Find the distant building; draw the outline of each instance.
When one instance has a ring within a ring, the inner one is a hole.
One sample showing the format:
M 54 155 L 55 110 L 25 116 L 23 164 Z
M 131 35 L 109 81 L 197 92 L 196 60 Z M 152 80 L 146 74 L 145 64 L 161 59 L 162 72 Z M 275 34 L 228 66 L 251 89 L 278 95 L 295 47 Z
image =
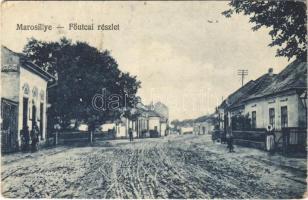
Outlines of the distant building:
M 185 127 L 180 127 L 180 134 L 193 134 L 194 130 L 194 127 L 192 126 L 187 126 Z
M 164 114 L 157 113 L 153 104 L 147 106 L 139 102 L 134 110 L 134 115 L 135 115 L 134 119 L 130 119 L 123 117 L 120 122 L 116 124 L 116 138 L 128 138 L 128 131 L 130 127 L 132 129 L 134 138 L 156 137 L 160 137 L 166 135 L 167 130 L 168 126 L 168 118 L 166 118 L 166 114 L 168 114 L 168 109 L 165 105 L 161 103 L 157 104 L 158 111 Z
M 160 119 L 161 119 L 159 114 L 152 110 L 148 110 L 150 111 L 147 111 L 148 121 L 148 131 L 150 132 L 150 136 L 152 132 L 154 133 L 155 131 L 158 135 L 156 136 L 162 136 L 160 128 Z
M 169 115 L 169 111 L 168 107 L 164 104 L 160 102 L 158 102 L 154 104 L 154 111 L 159 114 L 160 118 L 160 135 L 163 136 L 168 134 L 168 129 Z
M 212 134 L 213 131 L 215 126 L 215 119 L 214 114 L 210 114 L 212 115 L 208 115 L 197 118 L 194 123 L 194 133 L 198 135 L 205 134 Z
M 46 126 L 47 118 L 46 114 L 47 104 L 47 84 L 52 81 L 53 77 L 38 66 L 26 59 L 23 54 L 16 53 L 2 46 L 1 51 L 1 61 L 2 59 L 1 68 L 1 133 L 2 151 L 6 152 L 11 151 L 18 150 L 21 144 L 21 138 L 20 131 L 27 126 L 29 127 L 29 131 L 31 131 L 34 124 L 36 123 L 40 130 L 40 141 L 43 142 L 46 138 Z

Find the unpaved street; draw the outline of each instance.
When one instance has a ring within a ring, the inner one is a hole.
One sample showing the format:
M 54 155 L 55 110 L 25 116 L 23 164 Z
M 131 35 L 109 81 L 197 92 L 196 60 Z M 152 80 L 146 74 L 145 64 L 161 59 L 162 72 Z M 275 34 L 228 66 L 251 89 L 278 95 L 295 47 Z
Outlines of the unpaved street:
M 277 155 L 270 157 L 264 152 L 258 150 L 245 148 L 236 148 L 236 153 L 227 153 L 224 144 L 213 144 L 208 135 L 202 136 L 186 135 L 188 136 L 171 136 L 164 138 L 159 138 L 136 140 L 131 144 L 126 140 L 120 140 L 97 142 L 92 146 L 80 147 L 60 147 L 55 149 L 43 150 L 34 154 L 24 155 L 20 154 L 17 160 L 12 155 L 2 158 L 2 195 L 6 197 L 31 198 L 300 198 L 306 189 L 305 179 L 306 167 L 304 159 L 288 159 Z

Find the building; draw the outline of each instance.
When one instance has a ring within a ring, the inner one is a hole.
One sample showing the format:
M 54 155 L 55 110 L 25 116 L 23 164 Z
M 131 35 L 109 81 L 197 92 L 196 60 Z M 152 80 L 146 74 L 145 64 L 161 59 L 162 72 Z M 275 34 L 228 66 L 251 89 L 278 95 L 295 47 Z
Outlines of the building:
M 47 118 L 46 114 L 47 104 L 47 85 L 54 80 L 52 76 L 33 63 L 26 59 L 23 54 L 16 53 L 3 46 L 1 48 L 1 61 L 2 59 L 1 68 L 1 132 L 2 152 L 8 152 L 18 150 L 21 144 L 21 137 L 20 132 L 24 127 L 28 126 L 30 131 L 32 130 L 32 126 L 36 123 L 40 130 L 40 135 L 39 139 L 42 143 L 46 138 L 46 126 Z
M 266 128 L 267 125 L 271 124 L 276 131 L 286 127 L 307 127 L 307 118 L 306 114 L 307 110 L 306 104 L 307 98 L 306 99 L 307 87 L 307 63 L 296 61 L 294 61 L 278 74 L 275 77 L 268 85 L 261 90 L 255 92 L 243 100 L 243 104 L 245 104 L 245 113 L 252 117 L 252 128 Z
M 160 135 L 163 136 L 167 135 L 168 133 L 168 129 L 169 129 L 168 125 L 169 117 L 169 111 L 168 107 L 164 104 L 160 102 L 156 102 L 153 107 L 154 111 L 159 114 L 160 118 L 160 126 L 159 131 L 160 129 Z
M 156 109 L 153 104 L 145 105 L 140 102 L 136 106 L 132 111 L 134 116 L 130 119 L 123 117 L 116 124 L 116 138 L 128 138 L 128 132 L 130 127 L 132 129 L 134 139 L 135 138 L 158 137 L 165 136 L 168 128 L 168 118 L 165 117 L 168 112 L 168 108 L 161 103 L 157 104 L 158 111 L 164 114 L 160 114 L 154 110 Z
M 215 118 L 215 114 L 209 114 L 211 115 L 207 115 L 197 118 L 194 123 L 194 133 L 198 135 L 205 134 L 212 134 L 214 130 L 216 123 Z
M 253 137 L 258 138 L 258 142 L 264 142 L 262 137 L 256 137 L 255 133 L 264 135 L 266 128 L 270 125 L 274 128 L 276 136 L 276 142 L 281 144 L 283 140 L 287 140 L 283 136 L 283 131 L 288 131 L 287 135 L 291 133 L 290 138 L 289 138 L 292 144 L 296 144 L 303 143 L 300 138 L 306 138 L 307 118 L 307 63 L 295 60 L 278 74 L 273 74 L 273 70 L 269 69 L 268 73 L 255 80 L 249 82 L 228 97 L 219 107 L 219 119 L 224 122 L 220 124 L 220 129 L 226 133 L 226 126 L 231 127 L 232 132 L 238 134 L 242 131 L 245 131 L 244 137 L 249 140 Z M 249 134 L 251 134 L 251 138 L 249 138 Z

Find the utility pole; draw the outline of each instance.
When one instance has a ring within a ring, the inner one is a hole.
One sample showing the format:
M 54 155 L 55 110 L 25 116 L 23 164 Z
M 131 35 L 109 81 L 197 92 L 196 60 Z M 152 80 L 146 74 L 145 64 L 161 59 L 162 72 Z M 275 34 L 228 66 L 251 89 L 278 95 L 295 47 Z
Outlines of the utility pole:
M 247 75 L 248 75 L 248 70 L 247 70 L 242 69 L 238 70 L 238 75 L 241 76 L 242 82 L 242 87 L 243 85 L 244 81 L 244 77 Z

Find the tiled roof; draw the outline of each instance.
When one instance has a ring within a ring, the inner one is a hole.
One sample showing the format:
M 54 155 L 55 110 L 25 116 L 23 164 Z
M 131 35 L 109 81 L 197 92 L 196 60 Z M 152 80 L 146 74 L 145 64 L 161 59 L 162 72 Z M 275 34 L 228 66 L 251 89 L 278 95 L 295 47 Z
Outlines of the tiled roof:
M 301 62 L 296 60 L 291 63 L 283 70 L 277 75 L 273 74 L 271 75 L 267 73 L 257 79 L 253 81 L 250 81 L 233 93 L 224 101 L 222 103 L 219 107 L 222 108 L 236 108 L 244 104 L 245 101 L 266 96 L 278 93 L 284 91 L 292 89 L 307 88 L 307 62 Z
M 210 122 L 214 120 L 215 116 L 214 118 L 214 113 L 213 113 L 209 115 L 202 116 L 194 120 L 196 121 L 193 122 L 198 123 L 208 121 Z
M 241 101 L 241 99 L 245 98 L 250 90 L 254 87 L 256 86 L 256 81 L 252 81 L 252 80 L 248 82 L 243 86 L 228 96 L 226 100 L 225 99 L 219 107 L 222 108 L 228 108 L 232 107 L 237 104 Z
M 253 80 L 253 84 L 251 84 L 249 88 L 247 88 L 238 100 L 231 105 L 229 106 L 232 108 L 237 108 L 243 105 L 243 102 L 249 98 L 250 96 L 255 94 L 258 93 L 263 90 L 267 87 L 272 83 L 276 76 L 275 74 L 269 75 L 268 73 L 263 75 L 254 81 Z
M 307 63 L 305 62 L 301 62 L 297 60 L 295 60 L 295 61 L 291 63 L 268 83 L 267 82 L 266 87 L 262 87 L 262 88 L 254 92 L 248 97 L 244 100 L 248 100 L 262 97 L 274 94 L 292 89 L 303 89 L 307 88 Z
M 151 110 L 147 111 L 148 118 L 149 117 L 160 117 L 160 115 L 154 111 Z
M 230 106 L 234 105 L 236 103 L 246 95 L 250 90 L 256 86 L 256 85 L 255 81 L 252 81 L 252 80 L 246 83 L 246 84 L 230 95 L 228 97 L 226 100 L 227 105 Z

